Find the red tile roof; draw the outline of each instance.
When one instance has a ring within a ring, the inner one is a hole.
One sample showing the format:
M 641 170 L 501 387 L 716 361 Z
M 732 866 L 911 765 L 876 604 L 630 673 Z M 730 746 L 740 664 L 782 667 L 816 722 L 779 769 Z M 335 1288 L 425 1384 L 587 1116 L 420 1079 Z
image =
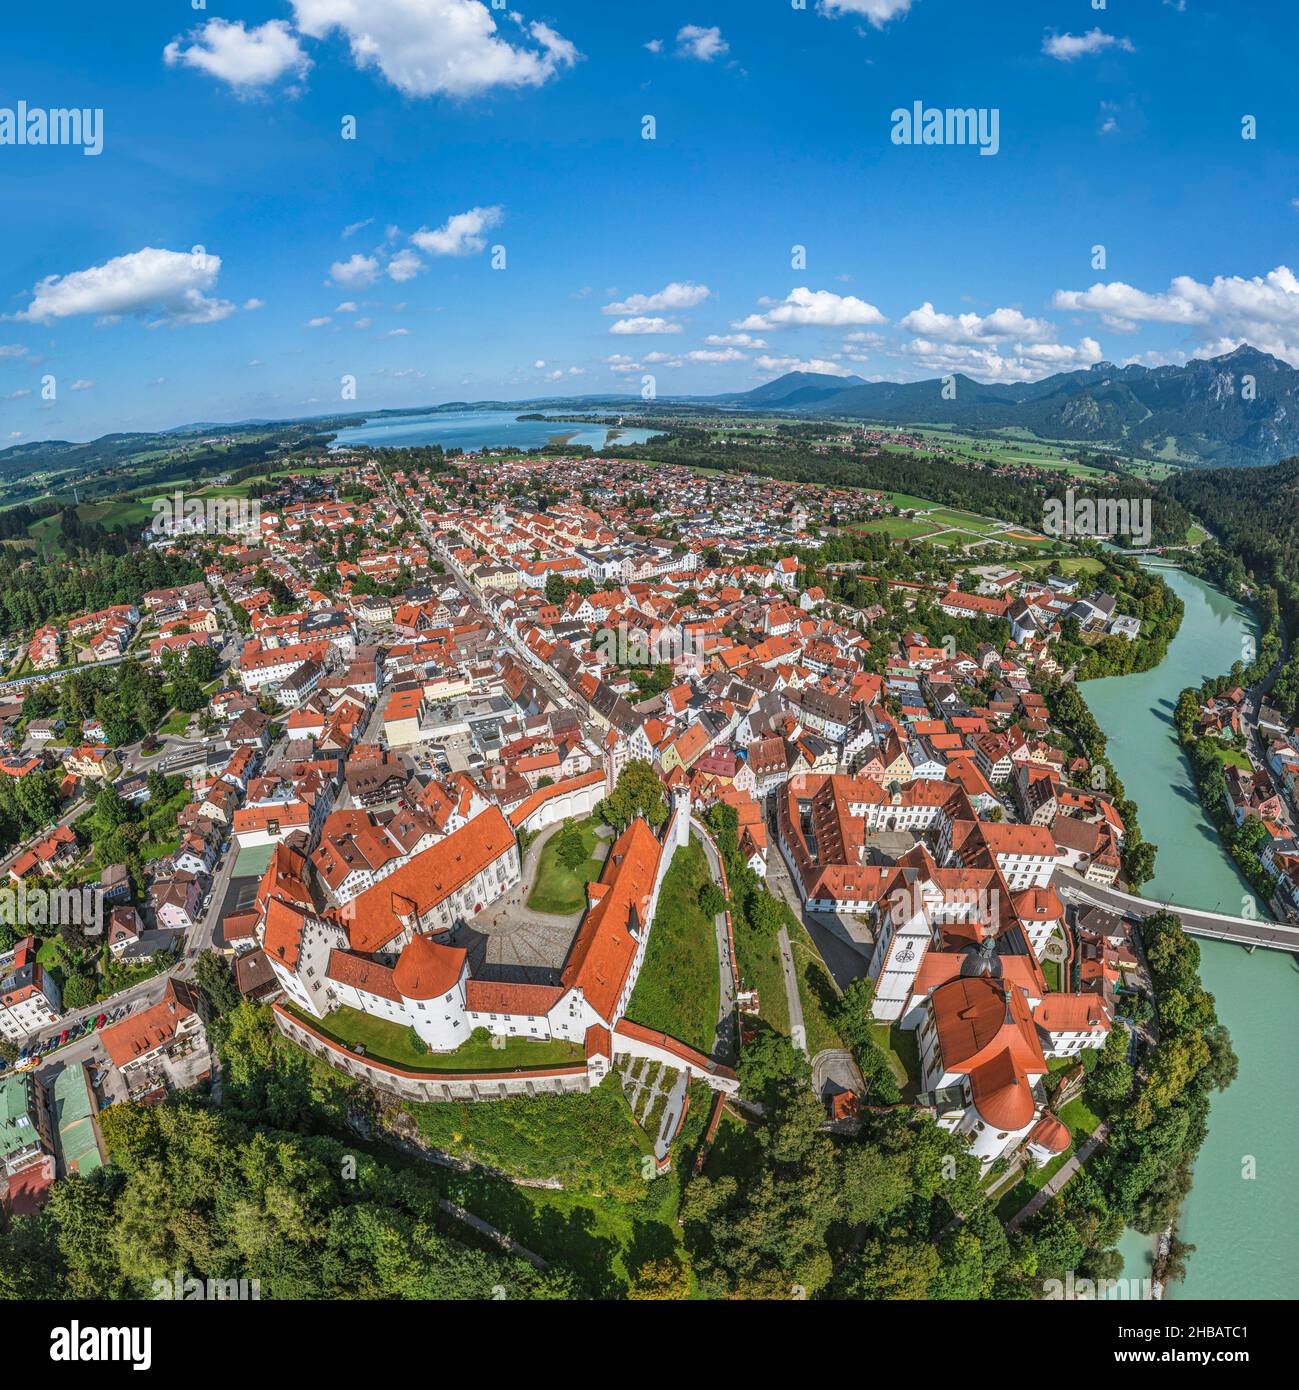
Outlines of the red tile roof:
M 424 936 L 416 936 L 405 946 L 392 973 L 393 983 L 401 996 L 417 1001 L 434 999 L 449 993 L 460 979 L 465 967 L 467 952 L 463 949 L 439 944 Z

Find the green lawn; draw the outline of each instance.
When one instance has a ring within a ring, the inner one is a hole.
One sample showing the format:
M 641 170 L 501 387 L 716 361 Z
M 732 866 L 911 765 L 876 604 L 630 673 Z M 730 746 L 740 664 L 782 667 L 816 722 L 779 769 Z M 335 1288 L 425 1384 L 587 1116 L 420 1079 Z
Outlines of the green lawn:
M 872 1026 L 873 1038 L 888 1060 L 892 1073 L 902 1092 L 904 1101 L 911 1101 L 921 1089 L 922 1076 L 916 1030 L 905 1030 L 896 1025 L 880 1023 Z
M 938 530 L 927 518 L 909 518 L 894 516 L 888 516 L 867 521 L 854 529 L 881 534 L 893 539 L 912 539 L 927 536 Z
M 1223 766 L 1233 766 L 1244 771 L 1250 771 L 1252 766 L 1247 753 L 1240 748 L 1227 746 L 1215 740 L 1208 740 L 1216 757 Z
M 287 1010 L 307 1024 L 351 1049 L 364 1044 L 368 1058 L 411 1071 L 444 1072 L 481 1072 L 531 1070 L 570 1065 L 583 1061 L 584 1053 L 580 1045 L 548 1040 L 516 1039 L 496 1039 L 472 1037 L 451 1053 L 420 1051 L 409 1028 L 342 1006 L 321 1022 L 286 1005 Z
M 1099 1118 L 1086 1103 L 1084 1097 L 1080 1095 L 1065 1105 L 1059 1112 L 1059 1117 L 1067 1126 L 1076 1142 L 1085 1136 L 1092 1135 L 1101 1122 Z
M 759 1019 L 787 1038 L 790 1031 L 789 1011 L 777 938 L 754 931 L 734 920 L 736 960 L 742 989 L 757 989 L 759 997 Z
M 179 737 L 184 736 L 191 716 L 181 711 L 175 711 L 161 725 L 157 731 L 160 737 L 172 736 Z
M 938 508 L 931 512 L 928 519 L 938 525 L 958 528 L 977 532 L 983 534 L 996 530 L 1002 523 L 992 520 L 974 513 L 952 509 Z
M 661 1031 L 705 1053 L 711 1053 L 715 1040 L 720 998 L 719 969 L 714 925 L 698 905 L 699 890 L 710 880 L 707 857 L 699 843 L 692 839 L 688 845 L 678 849 L 663 881 L 645 960 L 627 1010 L 627 1017 L 648 1028 Z
M 1053 992 L 1060 992 L 1062 987 L 1061 982 L 1061 966 L 1059 962 L 1051 960 L 1043 960 L 1040 965 L 1049 990 Z
M 1022 1177 L 999 1198 L 995 1209 L 998 1218 L 1004 1222 L 1014 1216 L 1059 1170 L 1073 1155 L 1075 1146 L 1072 1142 L 1065 1151 L 1053 1158 L 1041 1168 L 1029 1164 Z
M 675 1254 L 688 1264 L 677 1220 L 681 1194 L 708 1119 L 711 1095 L 701 1082 L 692 1084 L 685 1124 L 673 1152 L 673 1169 L 665 1176 L 653 1176 L 645 1161 L 653 1146 L 634 1121 L 616 1075 L 588 1094 L 511 1098 L 490 1104 L 416 1104 L 407 1106 L 426 1144 L 487 1165 L 515 1178 L 554 1178 L 563 1184 L 562 1190 L 521 1186 L 480 1172 L 462 1173 L 432 1165 L 424 1169 L 447 1195 L 547 1259 L 572 1267 L 589 1297 L 618 1297 L 645 1261 Z
M 1104 572 L 1105 567 L 1102 561 L 1092 556 L 1061 556 L 1055 560 L 1063 574 L 1070 576 L 1090 576 Z M 1022 570 L 1034 572 L 1047 569 L 1052 563 L 1052 559 L 1045 558 L 1024 562 L 1019 566 Z
M 562 833 L 559 829 L 553 833 L 541 851 L 535 884 L 527 901 L 528 907 L 537 912 L 566 915 L 582 910 L 586 903 L 587 884 L 599 879 L 603 864 L 594 854 L 598 838 L 596 832 L 602 823 L 593 817 L 576 824 L 587 853 L 587 859 L 575 869 L 570 870 L 559 862 L 558 854 Z

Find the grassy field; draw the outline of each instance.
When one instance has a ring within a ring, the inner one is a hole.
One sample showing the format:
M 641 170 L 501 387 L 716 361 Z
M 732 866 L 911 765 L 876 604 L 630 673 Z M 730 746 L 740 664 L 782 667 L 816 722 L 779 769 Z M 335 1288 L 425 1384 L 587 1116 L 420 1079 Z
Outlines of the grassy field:
M 872 1037 L 887 1058 L 892 1073 L 900 1088 L 904 1101 L 913 1101 L 921 1086 L 922 1078 L 916 1030 L 903 1030 L 899 1026 L 880 1023 L 872 1026 Z
M 742 989 L 757 989 L 759 997 L 759 1019 L 783 1036 L 788 1037 L 790 1029 L 789 1013 L 777 938 L 752 931 L 737 924 L 735 928 L 735 953 Z
M 694 839 L 677 851 L 663 881 L 645 960 L 627 1010 L 627 1017 L 643 1026 L 661 1031 L 706 1053 L 711 1053 L 715 1040 L 720 998 L 719 968 L 714 924 L 698 905 L 699 890 L 710 880 L 707 857 Z
M 1243 771 L 1250 771 L 1252 766 L 1247 753 L 1243 750 L 1235 747 L 1228 747 L 1215 740 L 1210 740 L 1210 745 L 1215 755 L 1223 767 L 1233 766 Z
M 434 1053 L 417 1048 L 412 1029 L 342 1006 L 322 1022 L 285 1006 L 310 1026 L 352 1049 L 364 1044 L 367 1057 L 407 1070 L 433 1072 L 474 1072 L 532 1070 L 582 1063 L 584 1052 L 579 1045 L 561 1042 L 524 1039 L 494 1039 L 469 1038 L 461 1047 L 450 1053 Z
M 579 911 L 586 905 L 586 884 L 598 880 L 603 866 L 602 860 L 595 857 L 597 831 L 601 824 L 596 818 L 575 823 L 587 853 L 587 859 L 575 869 L 570 870 L 560 863 L 558 856 L 562 831 L 554 832 L 541 850 L 536 880 L 527 902 L 528 907 L 537 912 L 566 915 Z
M 928 513 L 928 519 L 939 526 L 969 530 L 982 534 L 988 534 L 996 530 L 1003 524 L 970 512 L 953 510 L 944 508 L 938 508 Z
M 1058 557 L 1058 562 L 1061 572 L 1068 576 L 1091 576 L 1105 571 L 1103 561 L 1091 556 Z M 1051 557 L 1024 562 L 1019 568 L 1032 573 L 1046 570 L 1052 563 Z
M 445 1152 L 480 1162 L 514 1178 L 559 1180 L 561 1189 L 520 1186 L 502 1177 L 428 1166 L 444 1193 L 544 1257 L 576 1270 L 588 1297 L 619 1297 L 645 1262 L 675 1255 L 688 1265 L 677 1221 L 681 1195 L 708 1117 L 711 1096 L 702 1082 L 694 1084 L 671 1172 L 657 1177 L 645 1160 L 652 1146 L 632 1117 L 616 1076 L 588 1094 L 512 1098 L 487 1105 L 418 1104 L 407 1107 L 424 1141 Z
M 181 737 L 185 735 L 191 716 L 183 711 L 175 711 L 164 720 L 157 732 L 162 737 L 170 736 Z
M 908 518 L 897 516 L 888 516 L 871 520 L 854 527 L 853 529 L 883 535 L 891 539 L 915 539 L 933 534 L 938 529 L 925 518 Z
M 805 928 L 792 911 L 786 906 L 786 923 L 802 1007 L 809 1055 L 815 1057 L 817 1053 L 828 1048 L 840 1048 L 844 1045 L 833 1022 L 833 1016 L 842 997 L 820 954 Z

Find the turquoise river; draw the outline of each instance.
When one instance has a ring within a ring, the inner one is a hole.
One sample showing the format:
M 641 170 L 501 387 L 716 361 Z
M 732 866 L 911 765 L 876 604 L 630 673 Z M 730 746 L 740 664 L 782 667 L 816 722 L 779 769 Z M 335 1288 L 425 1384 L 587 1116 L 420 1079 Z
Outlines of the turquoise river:
M 1195 1246 L 1186 1281 L 1169 1289 L 1168 1298 L 1252 1299 L 1293 1297 L 1299 1288 L 1299 1221 L 1291 1185 L 1299 1167 L 1299 964 L 1292 955 L 1203 940 L 1201 975 L 1240 1058 L 1239 1076 L 1231 1088 L 1212 1097 L 1208 1137 L 1195 1163 L 1193 1188 L 1184 1206 L 1180 1235 Z M 1256 628 L 1252 615 L 1206 582 L 1171 568 L 1160 572 L 1185 603 L 1184 621 L 1162 664 L 1146 674 L 1087 682 L 1081 690 L 1108 740 L 1109 755 L 1129 797 L 1137 803 L 1143 834 L 1159 846 L 1156 876 L 1142 891 L 1148 897 L 1241 915 L 1252 896 L 1205 815 L 1170 720 L 1180 691 L 1229 669 Z M 1130 1231 L 1122 1244 L 1129 1278 L 1149 1274 L 1150 1242 Z

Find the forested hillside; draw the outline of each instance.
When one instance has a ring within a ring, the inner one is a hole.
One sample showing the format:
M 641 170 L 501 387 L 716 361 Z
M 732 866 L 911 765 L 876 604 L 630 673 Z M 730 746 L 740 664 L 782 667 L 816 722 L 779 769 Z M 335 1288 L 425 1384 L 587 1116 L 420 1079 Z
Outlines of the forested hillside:
M 1202 562 L 1212 576 L 1235 593 L 1251 574 L 1255 583 L 1273 588 L 1291 640 L 1299 629 L 1299 458 L 1290 458 L 1276 465 L 1248 470 L 1224 469 L 1183 473 L 1167 480 L 1160 490 L 1201 518 L 1221 545 L 1207 548 Z M 1289 713 L 1299 712 L 1299 654 L 1292 653 L 1272 692 L 1274 700 Z

